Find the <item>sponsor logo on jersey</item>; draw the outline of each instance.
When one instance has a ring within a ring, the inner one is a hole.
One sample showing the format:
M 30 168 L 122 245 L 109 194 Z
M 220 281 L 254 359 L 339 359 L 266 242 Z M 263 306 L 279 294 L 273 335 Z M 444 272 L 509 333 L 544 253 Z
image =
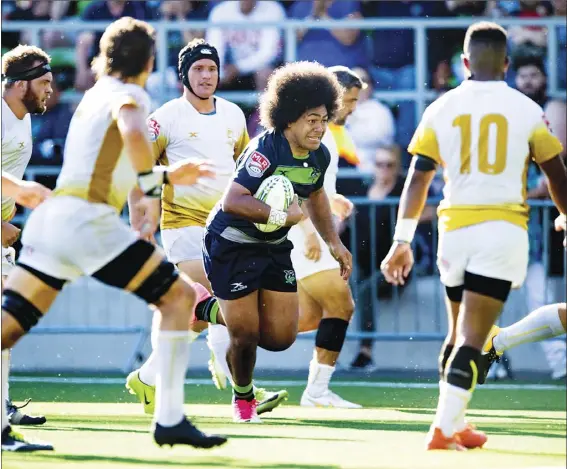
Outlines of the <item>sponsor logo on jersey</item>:
M 151 142 L 155 142 L 157 139 L 160 133 L 160 126 L 158 122 L 154 119 L 152 118 L 148 120 L 148 137 Z
M 265 172 L 270 166 L 271 164 L 268 158 L 259 152 L 255 150 L 248 158 L 245 164 L 245 168 L 250 176 L 259 178 L 263 176 Z

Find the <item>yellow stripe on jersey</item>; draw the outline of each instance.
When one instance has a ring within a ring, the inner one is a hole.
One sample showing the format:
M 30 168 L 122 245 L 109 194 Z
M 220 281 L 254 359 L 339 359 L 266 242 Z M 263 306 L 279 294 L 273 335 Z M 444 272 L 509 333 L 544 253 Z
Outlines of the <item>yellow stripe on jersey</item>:
M 246 127 L 244 127 L 243 131 L 236 143 L 234 147 L 234 160 L 236 161 L 240 155 L 244 150 L 250 140 L 248 132 Z
M 88 190 L 88 201 L 96 203 L 108 203 L 114 206 L 119 202 L 109 200 L 111 191 L 113 173 L 121 154 L 123 146 L 123 140 L 118 128 L 117 122 L 113 121 L 107 130 L 97 157 Z M 123 207 L 118 207 L 119 211 Z
M 431 158 L 439 164 L 444 164 L 440 155 L 438 142 L 435 131 L 431 128 L 426 126 L 421 122 L 416 130 L 408 147 L 408 152 L 413 155 L 422 155 Z
M 159 135 L 155 141 L 151 145 L 152 156 L 155 161 L 159 161 L 160 157 L 164 152 L 169 142 L 168 141 L 167 137 L 163 135 Z
M 123 141 L 115 120 L 110 125 L 107 130 L 98 154 L 88 187 L 81 184 L 74 185 L 69 183 L 62 187 L 56 189 L 53 193 L 54 196 L 71 196 L 80 198 L 93 203 L 104 203 L 110 205 L 120 212 L 125 204 L 127 198 L 113 190 L 112 183 L 113 174 L 121 155 L 123 147 Z
M 346 130 L 344 126 L 331 123 L 329 123 L 328 128 L 331 132 L 335 141 L 339 155 L 339 159 L 340 157 L 352 165 L 357 166 L 360 164 L 360 160 L 357 155 L 356 147 L 352 139 Z
M 506 221 L 521 227 L 527 230 L 529 214 L 529 208 L 523 204 L 493 205 L 472 205 L 444 207 L 442 202 L 438 210 L 438 225 L 440 231 L 446 232 L 490 221 Z
M 558 155 L 563 151 L 563 147 L 559 139 L 552 134 L 544 122 L 542 122 L 534 129 L 529 139 L 531 154 L 534 161 L 539 164 L 544 162 Z
M 195 200 L 190 202 L 183 199 L 183 202 L 189 204 L 186 206 L 175 203 L 175 187 L 171 184 L 166 184 L 162 193 L 162 209 L 160 223 L 161 229 L 168 229 L 181 228 L 189 226 L 196 226 L 205 227 L 210 210 L 203 207 L 199 207 L 199 202 Z M 163 152 L 160 157 L 159 162 L 164 165 L 169 165 L 167 153 Z M 216 199 L 212 204 L 213 206 L 216 202 Z

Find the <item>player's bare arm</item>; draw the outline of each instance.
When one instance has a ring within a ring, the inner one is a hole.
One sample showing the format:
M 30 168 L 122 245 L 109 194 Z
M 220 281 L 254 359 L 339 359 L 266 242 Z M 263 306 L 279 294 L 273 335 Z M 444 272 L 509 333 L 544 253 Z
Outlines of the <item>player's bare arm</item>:
M 31 209 L 35 208 L 51 194 L 51 190 L 34 181 L 24 181 L 17 178 L 8 173 L 3 171 L 2 174 L 2 195 L 14 198 L 18 204 Z
M 223 201 L 222 206 L 223 211 L 246 219 L 256 223 L 268 223 L 271 211 L 271 207 L 263 202 L 253 197 L 250 191 L 243 186 L 233 181 Z M 287 211 L 287 216 L 285 226 L 292 226 L 298 223 L 304 215 L 299 205 L 296 196 Z
M 322 188 L 310 194 L 308 201 L 307 209 L 314 226 L 328 246 L 332 254 L 339 263 L 341 267 L 341 276 L 347 281 L 352 271 L 352 258 L 351 254 L 342 243 L 335 228 L 329 200 L 324 189 Z
M 340 219 L 340 221 L 343 221 L 351 215 L 354 209 L 354 205 L 351 201 L 341 194 L 336 193 L 329 198 L 331 207 L 332 213 Z
M 20 235 L 21 230 L 15 226 L 8 222 L 2 220 L 1 238 L 2 236 L 2 247 L 7 248 L 13 245 L 18 239 Z
M 307 204 L 303 204 L 302 209 L 304 213 L 304 217 L 298 224 L 305 236 L 304 249 L 304 253 L 306 258 L 313 261 L 318 261 L 321 256 L 321 249 L 322 247 L 315 227 L 309 217 L 307 211 Z
M 559 155 L 539 164 L 548 181 L 548 185 L 551 197 L 561 213 L 566 215 L 567 211 L 567 170 L 561 157 Z
M 425 206 L 429 189 L 435 173 L 435 163 L 431 159 L 420 156 L 413 158 L 407 178 L 400 199 L 400 204 L 398 212 L 398 219 L 394 236 L 394 242 L 387 255 L 381 264 L 381 269 L 387 281 L 395 285 L 403 285 L 412 268 L 414 262 L 411 244 L 417 225 Z

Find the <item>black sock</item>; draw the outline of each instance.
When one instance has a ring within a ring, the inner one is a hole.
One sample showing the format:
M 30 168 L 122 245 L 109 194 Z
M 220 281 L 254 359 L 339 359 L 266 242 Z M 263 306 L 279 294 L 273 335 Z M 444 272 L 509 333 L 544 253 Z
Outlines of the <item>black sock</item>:
M 214 324 L 217 324 L 217 317 L 219 309 L 218 301 L 215 297 L 211 297 L 207 299 L 202 301 L 196 306 L 195 315 L 197 319 L 203 321 Z
M 253 400 L 255 396 L 254 395 L 254 390 L 253 385 L 251 382 L 248 386 L 244 386 L 242 387 L 235 385 L 233 385 L 233 389 L 234 397 L 237 399 L 241 399 L 249 401 Z
M 454 348 L 454 345 L 446 344 L 448 345 L 444 345 L 443 349 L 441 351 L 438 362 L 439 366 L 438 367 L 439 372 L 440 380 L 444 380 L 446 366 L 449 358 Z

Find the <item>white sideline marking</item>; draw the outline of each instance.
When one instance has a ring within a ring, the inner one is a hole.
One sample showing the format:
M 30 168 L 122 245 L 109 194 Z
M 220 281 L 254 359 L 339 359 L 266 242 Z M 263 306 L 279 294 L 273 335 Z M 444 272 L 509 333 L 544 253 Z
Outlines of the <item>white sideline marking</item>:
M 117 378 L 73 377 L 68 378 L 62 377 L 37 377 L 15 376 L 9 378 L 12 382 L 35 383 L 74 384 L 125 384 L 125 378 Z M 348 381 L 338 381 L 333 381 L 333 387 L 349 387 L 399 389 L 399 388 L 418 389 L 438 389 L 438 383 L 392 382 Z M 545 391 L 549 390 L 562 391 L 567 390 L 566 385 L 538 384 L 486 384 L 478 387 L 478 389 L 499 390 L 522 390 Z M 302 380 L 261 380 L 256 382 L 259 386 L 272 387 L 302 387 L 306 385 L 306 381 Z M 211 379 L 186 379 L 184 384 L 193 385 L 212 385 Z

